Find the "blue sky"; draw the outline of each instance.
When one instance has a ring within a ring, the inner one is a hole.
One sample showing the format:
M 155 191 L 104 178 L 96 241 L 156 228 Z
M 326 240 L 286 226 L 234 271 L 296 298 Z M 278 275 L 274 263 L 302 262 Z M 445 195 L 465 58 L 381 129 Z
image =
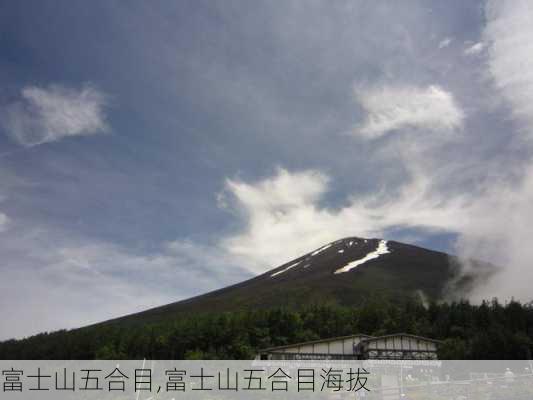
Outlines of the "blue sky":
M 46 330 L 79 326 L 173 301 L 239 281 L 276 266 L 332 240 L 351 235 L 404 241 L 461 255 L 465 271 L 470 257 L 484 258 L 504 266 L 497 279 L 472 294 L 472 299 L 496 296 L 526 298 L 529 289 L 519 277 L 530 276 L 528 238 L 533 238 L 526 222 L 531 213 L 533 96 L 531 28 L 532 12 L 527 3 L 410 1 L 398 3 L 369 1 L 250 2 L 242 1 L 121 2 L 117 1 L 0 2 L 0 269 L 0 310 L 6 319 L 0 330 L 0 338 L 18 337 Z

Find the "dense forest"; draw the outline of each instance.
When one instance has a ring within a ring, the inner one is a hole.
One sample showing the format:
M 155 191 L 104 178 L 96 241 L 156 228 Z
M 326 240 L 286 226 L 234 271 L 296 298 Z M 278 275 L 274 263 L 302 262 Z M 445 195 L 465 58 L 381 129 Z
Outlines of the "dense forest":
M 533 349 L 533 305 L 513 301 L 503 305 L 495 300 L 477 305 L 473 305 L 465 301 L 460 302 L 424 305 L 418 300 L 412 299 L 396 302 L 373 299 L 358 307 L 347 307 L 336 305 L 313 305 L 298 310 L 278 308 L 211 314 L 184 315 L 158 322 L 148 323 L 136 322 L 124 323 L 110 322 L 74 330 L 40 334 L 21 340 L 11 340 L 0 343 L 0 359 L 248 359 L 253 358 L 257 349 L 329 337 L 359 333 L 375 335 L 404 332 L 443 340 L 439 353 L 441 359 L 530 359 Z

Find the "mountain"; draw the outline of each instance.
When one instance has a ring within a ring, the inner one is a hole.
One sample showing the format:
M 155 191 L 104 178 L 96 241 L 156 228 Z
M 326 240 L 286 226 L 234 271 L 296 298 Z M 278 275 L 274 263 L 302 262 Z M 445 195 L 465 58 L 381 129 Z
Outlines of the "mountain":
M 376 335 L 403 332 L 445 340 L 442 357 L 453 359 L 473 358 L 512 359 L 527 357 L 533 349 L 533 306 L 511 302 L 503 306 L 496 301 L 475 306 L 463 301 L 446 303 L 437 302 L 428 307 L 412 298 L 447 300 L 451 288 L 465 292 L 476 280 L 489 276 L 494 269 L 492 265 L 469 260 L 469 268 L 475 275 L 461 275 L 457 258 L 443 253 L 392 241 L 351 237 L 330 243 L 261 275 L 235 285 L 185 300 L 82 328 L 40 334 L 25 339 L 0 342 L 0 359 L 216 359 L 246 359 L 255 357 L 257 349 L 360 332 Z
M 387 298 L 391 300 L 415 296 L 420 296 L 423 300 L 430 299 L 437 300 L 444 299 L 450 289 L 465 291 L 474 283 L 474 275 L 461 275 L 458 260 L 454 257 L 447 254 L 393 241 L 349 237 L 332 242 L 254 278 L 228 287 L 195 297 L 106 322 L 111 323 L 115 322 L 156 321 L 182 314 L 229 311 L 258 308 L 267 308 L 283 306 L 297 308 L 303 305 L 331 303 L 350 306 L 364 303 L 367 299 L 375 297 Z M 489 264 L 471 261 L 477 278 L 487 276 L 495 268 Z

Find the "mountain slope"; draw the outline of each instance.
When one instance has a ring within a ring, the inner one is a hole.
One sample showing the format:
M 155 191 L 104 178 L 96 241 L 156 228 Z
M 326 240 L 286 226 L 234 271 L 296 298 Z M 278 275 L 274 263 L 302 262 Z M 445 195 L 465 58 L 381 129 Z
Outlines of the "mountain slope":
M 442 299 L 450 282 L 455 282 L 456 286 L 466 288 L 472 281 L 472 277 L 459 277 L 456 259 L 446 254 L 398 242 L 350 237 L 333 242 L 252 279 L 210 293 L 106 322 L 144 322 L 162 319 L 184 313 L 231 311 L 242 309 L 282 306 L 295 307 L 308 304 L 329 302 L 345 305 L 357 305 L 374 296 L 387 297 L 391 299 L 397 299 L 418 294 L 431 299 Z M 486 275 L 493 269 L 492 265 L 473 262 Z

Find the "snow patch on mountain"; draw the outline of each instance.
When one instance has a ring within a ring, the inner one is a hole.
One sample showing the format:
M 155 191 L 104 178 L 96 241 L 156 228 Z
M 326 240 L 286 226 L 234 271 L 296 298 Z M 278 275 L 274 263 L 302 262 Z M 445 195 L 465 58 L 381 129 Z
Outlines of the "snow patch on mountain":
M 364 257 L 358 260 L 352 261 L 345 266 L 336 270 L 334 273 L 337 274 L 347 272 L 360 265 L 370 260 L 375 259 L 384 254 L 391 253 L 387 246 L 387 241 L 381 240 L 378 245 L 375 251 L 369 253 Z
M 314 256 L 322 252 L 332 246 L 331 242 L 330 244 L 324 246 L 316 250 L 312 253 L 311 252 L 311 256 Z
M 276 272 L 272 274 L 271 273 L 271 278 L 272 278 L 289 270 L 301 263 L 302 262 L 297 262 L 290 265 L 284 269 L 280 271 Z

